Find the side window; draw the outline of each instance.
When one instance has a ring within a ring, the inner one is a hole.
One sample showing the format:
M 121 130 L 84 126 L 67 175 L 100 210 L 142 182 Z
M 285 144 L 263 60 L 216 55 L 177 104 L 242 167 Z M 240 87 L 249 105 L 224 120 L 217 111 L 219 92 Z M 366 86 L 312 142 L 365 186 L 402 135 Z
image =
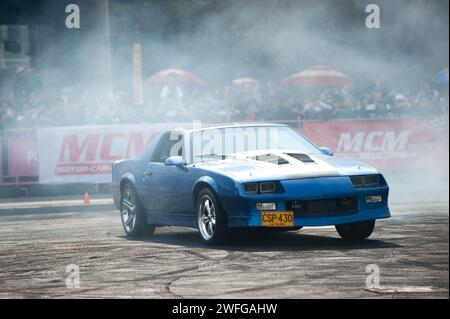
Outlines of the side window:
M 176 144 L 180 145 L 181 147 L 177 150 L 178 156 L 183 156 L 183 154 L 182 135 L 180 134 L 177 139 L 173 140 L 171 138 L 171 132 L 168 132 L 163 134 L 158 144 L 155 149 L 155 150 L 151 159 L 151 162 L 159 162 L 164 163 L 166 159 L 172 155 L 174 154 L 170 154 L 172 149 L 175 145 Z

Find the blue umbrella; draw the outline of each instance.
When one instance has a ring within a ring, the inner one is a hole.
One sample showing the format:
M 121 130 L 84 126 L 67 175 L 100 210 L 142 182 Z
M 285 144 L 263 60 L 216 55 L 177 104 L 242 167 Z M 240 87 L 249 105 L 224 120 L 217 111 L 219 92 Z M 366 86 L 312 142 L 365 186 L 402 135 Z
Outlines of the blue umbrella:
M 437 74 L 436 74 L 432 80 L 432 83 L 435 85 L 442 86 L 446 85 L 445 86 L 449 85 L 449 69 L 447 68 L 445 69 L 444 69 Z

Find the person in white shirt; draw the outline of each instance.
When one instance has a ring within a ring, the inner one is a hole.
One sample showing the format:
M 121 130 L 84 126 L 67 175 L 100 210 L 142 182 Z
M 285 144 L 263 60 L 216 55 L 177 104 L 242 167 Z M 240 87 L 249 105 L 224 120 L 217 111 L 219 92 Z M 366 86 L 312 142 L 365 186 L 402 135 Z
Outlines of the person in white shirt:
M 166 110 L 166 116 L 172 117 L 183 114 L 186 112 L 183 105 L 183 93 L 179 85 L 176 84 L 176 75 L 170 74 L 167 79 L 167 84 L 163 86 L 162 90 L 160 94 L 161 102 L 160 106 L 162 110 Z

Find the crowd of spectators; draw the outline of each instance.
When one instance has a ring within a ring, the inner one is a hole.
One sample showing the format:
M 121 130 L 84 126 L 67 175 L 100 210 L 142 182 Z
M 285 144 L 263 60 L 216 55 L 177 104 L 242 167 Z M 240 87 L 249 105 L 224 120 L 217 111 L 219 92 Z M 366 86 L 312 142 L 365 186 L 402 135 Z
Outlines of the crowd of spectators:
M 44 89 L 40 83 L 38 74 L 29 70 L 19 74 L 9 97 L 0 97 L 0 128 L 21 128 L 76 125 L 137 123 L 144 122 L 182 122 L 194 120 L 200 120 L 211 123 L 249 121 L 278 121 L 293 120 L 370 119 L 429 116 L 436 116 L 449 113 L 448 87 L 441 91 L 426 83 L 421 90 L 414 92 L 407 89 L 386 88 L 380 81 L 362 88 L 317 88 L 301 89 L 280 84 L 276 86 L 270 82 L 255 82 L 238 85 L 206 86 L 187 86 L 169 85 L 144 89 L 144 104 L 136 103 L 128 93 L 121 90 L 109 95 L 99 95 L 96 90 L 89 91 L 87 87 L 66 87 L 55 93 Z

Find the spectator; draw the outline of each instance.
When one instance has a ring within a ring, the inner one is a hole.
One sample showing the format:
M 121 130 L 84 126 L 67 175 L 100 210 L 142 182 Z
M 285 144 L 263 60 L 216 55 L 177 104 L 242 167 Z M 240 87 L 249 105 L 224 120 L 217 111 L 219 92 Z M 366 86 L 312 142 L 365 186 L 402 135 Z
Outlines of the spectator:
M 269 82 L 259 85 L 212 87 L 198 88 L 191 91 L 178 85 L 172 81 L 158 92 L 146 97 L 144 106 L 136 105 L 122 90 L 111 96 L 103 97 L 80 87 L 66 87 L 45 97 L 37 81 L 30 85 L 34 81 L 28 81 L 30 75 L 38 80 L 37 72 L 33 71 L 26 76 L 26 70 L 20 70 L 17 75 L 15 90 L 17 97 L 0 103 L 0 127 L 33 127 L 51 125 L 70 125 L 151 122 L 181 122 L 196 119 L 211 123 L 245 121 L 277 121 L 302 119 L 311 120 L 320 120 L 362 118 L 388 118 L 404 116 L 431 116 L 448 113 L 448 90 L 441 90 L 440 94 L 428 84 L 417 94 L 411 94 L 409 89 L 395 90 L 387 94 L 384 86 L 379 81 L 363 90 L 362 85 L 357 89 L 348 89 L 327 88 L 320 90 L 300 91 L 281 86 L 275 87 Z
M 15 112 L 11 105 L 12 104 L 8 101 L 2 101 L 0 104 L 0 128 L 4 128 L 8 126 L 15 118 Z
M 400 93 L 396 93 L 394 96 L 394 100 L 393 111 L 395 115 L 400 116 L 405 116 L 403 115 L 411 114 L 412 107 L 412 103 L 407 99 L 405 95 Z
M 424 86 L 423 90 L 420 91 L 417 95 L 416 100 L 416 104 L 420 104 L 420 101 L 424 101 L 423 103 L 430 105 L 434 103 L 439 99 L 439 95 L 438 91 L 432 88 L 431 84 L 427 83 Z

